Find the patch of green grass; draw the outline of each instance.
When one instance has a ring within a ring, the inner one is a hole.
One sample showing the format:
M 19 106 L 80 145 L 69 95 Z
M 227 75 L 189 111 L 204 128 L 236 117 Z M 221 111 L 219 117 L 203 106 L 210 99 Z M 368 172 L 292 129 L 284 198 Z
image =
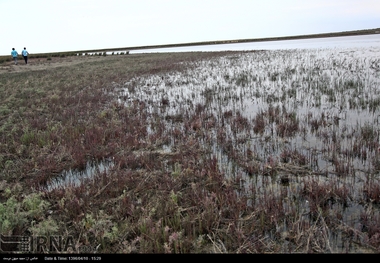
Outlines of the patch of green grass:
M 11 195 L 11 190 L 7 187 L 6 192 L 10 197 L 4 203 L 0 203 L 0 229 L 2 234 L 18 234 L 13 232 L 16 230 L 21 231 L 27 228 L 31 221 L 35 222 L 38 221 L 39 226 L 34 226 L 32 230 L 45 233 L 46 231 L 50 231 L 47 226 L 51 227 L 52 225 L 49 223 L 48 225 L 45 223 L 50 222 L 50 219 L 46 219 L 44 215 L 47 213 L 47 208 L 51 205 L 45 200 L 43 200 L 40 194 L 33 193 L 25 196 L 21 202 L 13 195 Z

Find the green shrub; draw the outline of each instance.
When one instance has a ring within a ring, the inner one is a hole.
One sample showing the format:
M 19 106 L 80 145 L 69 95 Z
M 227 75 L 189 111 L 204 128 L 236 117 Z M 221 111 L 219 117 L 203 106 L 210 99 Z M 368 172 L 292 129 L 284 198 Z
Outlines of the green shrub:
M 36 137 L 36 135 L 34 131 L 26 131 L 21 137 L 20 139 L 21 143 L 27 146 L 28 145 L 34 142 Z
M 40 220 L 40 223 L 34 226 L 30 227 L 31 233 L 55 233 L 58 228 L 56 223 L 50 219 L 45 219 L 44 217 L 46 210 L 50 204 L 46 201 L 42 199 L 40 194 L 34 193 L 26 196 L 21 203 L 16 199 L 14 195 L 10 196 L 5 203 L 0 203 L 0 229 L 1 233 L 6 234 L 12 234 L 15 228 L 21 229 L 25 229 L 25 228 L 29 222 L 35 222 L 35 220 Z M 11 190 L 6 188 L 6 191 L 10 194 Z
M 11 196 L 4 204 L 0 204 L 0 229 L 1 233 L 6 234 L 12 234 L 12 230 L 17 226 L 19 226 L 23 225 L 27 222 L 27 218 L 25 214 L 22 210 L 21 208 L 21 204 L 18 202 L 14 196 Z
M 49 205 L 50 204 L 46 201 L 42 199 L 40 194 L 33 193 L 23 200 L 22 205 L 23 209 L 26 211 L 28 211 L 28 215 L 33 218 L 37 217 L 44 214 L 45 211 Z
M 32 233 L 33 236 L 51 236 L 57 234 L 59 229 L 58 225 L 56 221 L 50 217 L 36 224 L 33 223 L 35 222 L 32 222 L 32 226 L 27 229 Z
M 5 116 L 11 113 L 11 109 L 8 108 L 7 105 L 1 105 L 0 108 L 0 116 Z

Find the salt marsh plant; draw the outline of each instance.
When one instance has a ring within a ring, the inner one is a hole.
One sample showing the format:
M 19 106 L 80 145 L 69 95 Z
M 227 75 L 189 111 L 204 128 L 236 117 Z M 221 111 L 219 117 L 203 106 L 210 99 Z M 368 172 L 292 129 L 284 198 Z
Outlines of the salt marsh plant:
M 379 141 L 377 117 L 379 113 L 377 105 L 379 90 L 379 52 L 370 56 L 362 55 L 360 50 L 279 50 L 236 54 L 211 60 L 198 62 L 195 68 L 185 71 L 139 78 L 126 83 L 122 89 L 130 99 L 151 97 L 146 109 L 152 114 L 159 103 L 160 93 L 168 94 L 165 98 L 166 107 L 160 111 L 167 121 L 165 127 L 170 130 L 175 128 L 177 134 L 181 129 L 189 136 L 193 136 L 201 140 L 204 149 L 217 156 L 220 168 L 226 176 L 234 178 L 240 174 L 244 174 L 245 187 L 252 186 L 251 180 L 257 183 L 255 193 L 261 188 L 280 182 L 288 182 L 287 187 L 296 186 L 305 188 L 304 192 L 312 195 L 297 194 L 302 200 L 306 199 L 309 205 L 309 215 L 313 215 L 311 223 L 316 224 L 315 218 L 326 217 L 325 213 L 320 214 L 320 209 L 330 203 L 329 210 L 334 211 L 338 205 L 342 205 L 343 219 L 352 211 L 343 207 L 350 206 L 359 207 L 364 193 L 362 181 L 370 175 L 378 178 L 378 171 L 372 161 L 377 158 Z M 182 125 L 167 117 L 173 114 L 187 115 L 194 110 L 193 104 L 207 113 L 198 117 L 196 127 L 190 119 L 192 129 L 186 129 L 186 119 Z M 285 218 L 277 215 L 274 220 L 284 228 L 288 228 Z M 131 82 L 135 87 L 138 82 L 141 89 L 129 93 Z M 175 142 L 165 146 L 167 151 L 176 147 Z M 341 224 L 352 224 L 352 229 L 359 219 L 354 219 L 355 224 L 342 220 Z M 212 126 L 207 125 L 210 116 L 214 121 Z M 318 187 L 311 187 L 309 176 Z M 269 232 L 278 231 L 278 227 L 268 228 Z M 271 176 L 270 180 L 262 180 L 266 176 Z M 264 190 L 263 199 L 268 194 Z M 275 210 L 281 210 L 282 205 Z M 380 214 L 377 208 L 375 214 Z
M 53 230 L 75 236 L 79 245 L 92 245 L 99 252 L 181 253 L 228 252 L 236 253 L 317 252 L 380 252 L 379 231 L 379 136 L 378 109 L 380 73 L 379 50 L 324 49 L 320 50 L 292 50 L 129 55 L 124 57 L 103 55 L 98 62 L 64 68 L 59 71 L 38 72 L 36 76 L 24 73 L 31 85 L 27 85 L 11 75 L 0 79 L 8 98 L 3 106 L 11 124 L 1 123 L 1 171 L 8 184 L 20 180 L 27 191 L 41 193 L 55 222 L 64 222 Z M 53 179 L 65 175 L 64 171 L 86 169 L 88 163 L 101 164 L 105 160 L 111 164 L 107 170 L 95 169 L 91 176 L 79 178 L 81 183 L 48 188 Z M 11 86 L 24 92 L 20 95 L 11 94 Z M 34 229 L 22 222 L 23 229 Z M 54 81 L 46 76 L 55 74 Z

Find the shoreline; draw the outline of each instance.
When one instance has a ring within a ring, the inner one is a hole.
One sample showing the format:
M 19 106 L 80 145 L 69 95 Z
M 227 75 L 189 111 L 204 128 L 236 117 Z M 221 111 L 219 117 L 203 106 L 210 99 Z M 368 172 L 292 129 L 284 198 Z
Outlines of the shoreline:
M 76 53 L 91 53 L 108 52 L 124 50 L 126 51 L 148 49 L 166 48 L 191 46 L 208 45 L 239 43 L 255 42 L 274 41 L 291 40 L 304 39 L 323 38 L 336 37 L 365 35 L 380 34 L 380 28 L 357 30 L 336 32 L 301 35 L 290 36 L 276 37 L 258 38 L 242 39 L 228 40 L 206 41 L 197 42 L 181 43 L 173 44 L 155 45 L 139 46 L 125 47 L 113 48 L 97 49 L 87 50 L 67 51 L 59 52 L 37 53 L 32 55 L 43 55 L 50 54 L 48 55 L 58 54 L 62 55 Z M 10 57 L 7 55 L 0 55 L 0 59 Z
M 347 36 L 364 35 L 380 34 L 380 28 L 373 28 L 375 29 L 370 29 L 350 31 L 335 32 L 304 35 L 300 35 L 279 37 L 256 38 L 248 39 L 225 40 L 211 41 L 195 42 L 174 44 L 154 45 L 117 48 L 100 49 L 94 50 L 90 50 L 76 51 L 79 52 L 84 53 L 105 52 L 125 50 L 129 51 L 133 50 L 150 49 L 162 48 L 181 47 L 191 46 L 206 45 L 226 44 L 237 43 L 257 42 L 274 41 L 305 39 L 322 38 Z
M 279 37 L 256 38 L 250 39 L 225 40 L 213 41 L 196 42 L 186 43 L 173 44 L 159 45 L 155 45 L 135 47 L 121 48 L 109 49 L 97 50 L 100 51 L 112 51 L 128 49 L 131 50 L 145 49 L 160 48 L 177 47 L 190 46 L 204 45 L 227 44 L 235 43 L 258 42 L 276 41 L 289 40 L 305 39 L 322 38 L 335 37 L 354 36 L 365 35 L 380 34 L 380 28 L 371 29 L 350 31 L 335 32 L 329 33 L 324 33 L 304 35 L 287 36 Z

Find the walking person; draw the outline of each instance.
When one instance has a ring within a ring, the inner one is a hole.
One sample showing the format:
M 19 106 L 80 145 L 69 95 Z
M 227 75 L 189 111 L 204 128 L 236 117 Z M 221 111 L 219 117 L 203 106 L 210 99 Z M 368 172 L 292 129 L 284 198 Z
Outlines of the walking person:
M 11 54 L 13 58 L 15 66 L 16 65 L 18 64 L 18 52 L 14 49 L 16 48 L 12 48 Z
M 26 49 L 26 48 L 25 46 L 23 51 L 22 49 L 22 55 L 25 61 L 25 64 L 27 64 L 28 56 L 29 53 L 28 52 Z

